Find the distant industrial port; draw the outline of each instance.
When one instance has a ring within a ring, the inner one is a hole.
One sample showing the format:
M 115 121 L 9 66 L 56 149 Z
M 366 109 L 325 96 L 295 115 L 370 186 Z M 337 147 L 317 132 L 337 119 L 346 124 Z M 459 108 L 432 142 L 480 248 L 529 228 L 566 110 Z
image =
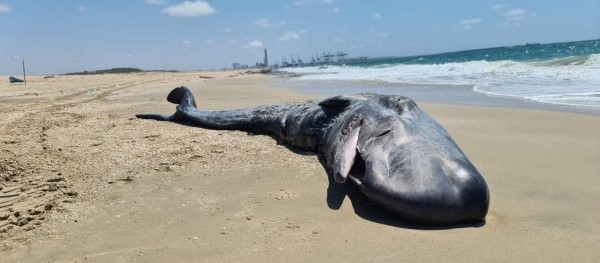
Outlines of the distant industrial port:
M 238 63 L 232 63 L 232 68 L 235 69 L 266 68 L 274 68 L 272 69 L 291 67 L 322 66 L 331 65 L 339 65 L 350 64 L 358 62 L 363 62 L 369 58 L 365 56 L 361 57 L 348 57 L 346 52 L 340 51 L 334 53 L 330 52 L 324 52 L 320 55 L 316 54 L 312 56 L 310 62 L 304 62 L 299 55 L 290 55 L 289 60 L 285 57 L 281 57 L 281 64 L 277 63 L 269 64 L 267 49 L 264 49 L 264 57 L 262 62 L 258 62 L 254 65 L 250 65 Z

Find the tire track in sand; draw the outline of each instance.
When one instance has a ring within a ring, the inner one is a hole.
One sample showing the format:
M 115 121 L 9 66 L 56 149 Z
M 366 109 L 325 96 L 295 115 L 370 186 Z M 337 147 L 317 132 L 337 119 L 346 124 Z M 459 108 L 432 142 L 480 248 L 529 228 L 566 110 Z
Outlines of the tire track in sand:
M 1 243 L 9 238 L 14 238 L 25 232 L 33 229 L 47 221 L 51 211 L 59 209 L 62 203 L 75 202 L 78 193 L 72 190 L 72 183 L 78 179 L 76 174 L 63 174 L 61 167 L 76 160 L 64 153 L 62 148 L 50 143 L 51 137 L 49 131 L 68 126 L 78 125 L 91 116 L 68 112 L 69 109 L 82 106 L 89 103 L 105 101 L 110 94 L 121 90 L 154 82 L 161 79 L 153 79 L 145 81 L 114 82 L 92 89 L 76 89 L 56 91 L 53 93 L 61 95 L 50 100 L 46 97 L 36 98 L 28 98 L 14 97 L 9 100 L 5 100 L 0 107 L 0 111 L 10 118 L 4 118 L 0 126 L 0 192 L 0 250 L 10 249 L 9 245 Z

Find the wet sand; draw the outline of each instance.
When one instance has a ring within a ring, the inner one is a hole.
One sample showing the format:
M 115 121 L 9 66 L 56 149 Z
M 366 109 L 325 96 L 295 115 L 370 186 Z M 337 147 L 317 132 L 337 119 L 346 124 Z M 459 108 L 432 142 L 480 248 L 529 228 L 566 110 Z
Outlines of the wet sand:
M 134 119 L 136 113 L 172 113 L 175 107 L 164 100 L 171 89 L 181 85 L 190 86 L 201 108 L 223 109 L 310 99 L 317 96 L 299 94 L 289 89 L 268 87 L 269 77 L 231 72 L 200 72 L 86 76 L 58 76 L 53 79 L 29 77 L 27 86 L 0 83 L 0 188 L 0 262 L 228 262 L 325 262 L 338 261 L 361 262 L 471 261 L 490 262 L 589 262 L 597 259 L 600 240 L 600 191 L 596 190 L 600 182 L 600 117 L 548 111 L 464 106 L 424 103 L 418 104 L 443 125 L 487 180 L 491 193 L 491 206 L 485 225 L 442 228 L 421 227 L 402 222 L 370 203 L 351 186 L 333 184 L 316 155 L 290 149 L 269 137 L 237 131 L 215 131 L 169 123 Z

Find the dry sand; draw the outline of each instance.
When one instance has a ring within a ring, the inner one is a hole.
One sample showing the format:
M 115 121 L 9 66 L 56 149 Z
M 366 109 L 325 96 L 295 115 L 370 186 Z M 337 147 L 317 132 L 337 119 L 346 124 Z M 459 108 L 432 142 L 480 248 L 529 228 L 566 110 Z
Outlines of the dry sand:
M 58 76 L 53 79 L 29 77 L 27 86 L 0 83 L 0 258 L 0 262 L 279 262 L 429 262 L 591 262 L 599 259 L 600 247 L 600 117 L 541 111 L 421 104 L 422 108 L 445 126 L 487 180 L 491 193 L 491 205 L 486 224 L 478 227 L 426 228 L 403 223 L 371 204 L 351 186 L 332 184 L 317 156 L 288 149 L 269 137 L 236 131 L 215 131 L 169 123 L 134 119 L 136 113 L 172 113 L 175 107 L 165 101 L 166 94 L 174 87 L 184 85 L 191 87 L 201 108 L 222 109 L 309 99 L 315 96 L 301 95 L 285 89 L 266 88 L 267 77 L 230 72 L 213 73 L 165 73 L 91 76 Z

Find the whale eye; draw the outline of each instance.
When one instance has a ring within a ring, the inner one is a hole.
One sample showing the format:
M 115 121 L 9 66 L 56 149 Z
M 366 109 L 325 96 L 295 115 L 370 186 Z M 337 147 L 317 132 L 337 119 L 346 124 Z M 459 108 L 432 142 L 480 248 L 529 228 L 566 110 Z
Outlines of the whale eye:
M 387 130 L 376 136 L 376 137 L 380 137 L 384 136 L 388 134 L 393 130 L 390 129 L 388 130 Z

